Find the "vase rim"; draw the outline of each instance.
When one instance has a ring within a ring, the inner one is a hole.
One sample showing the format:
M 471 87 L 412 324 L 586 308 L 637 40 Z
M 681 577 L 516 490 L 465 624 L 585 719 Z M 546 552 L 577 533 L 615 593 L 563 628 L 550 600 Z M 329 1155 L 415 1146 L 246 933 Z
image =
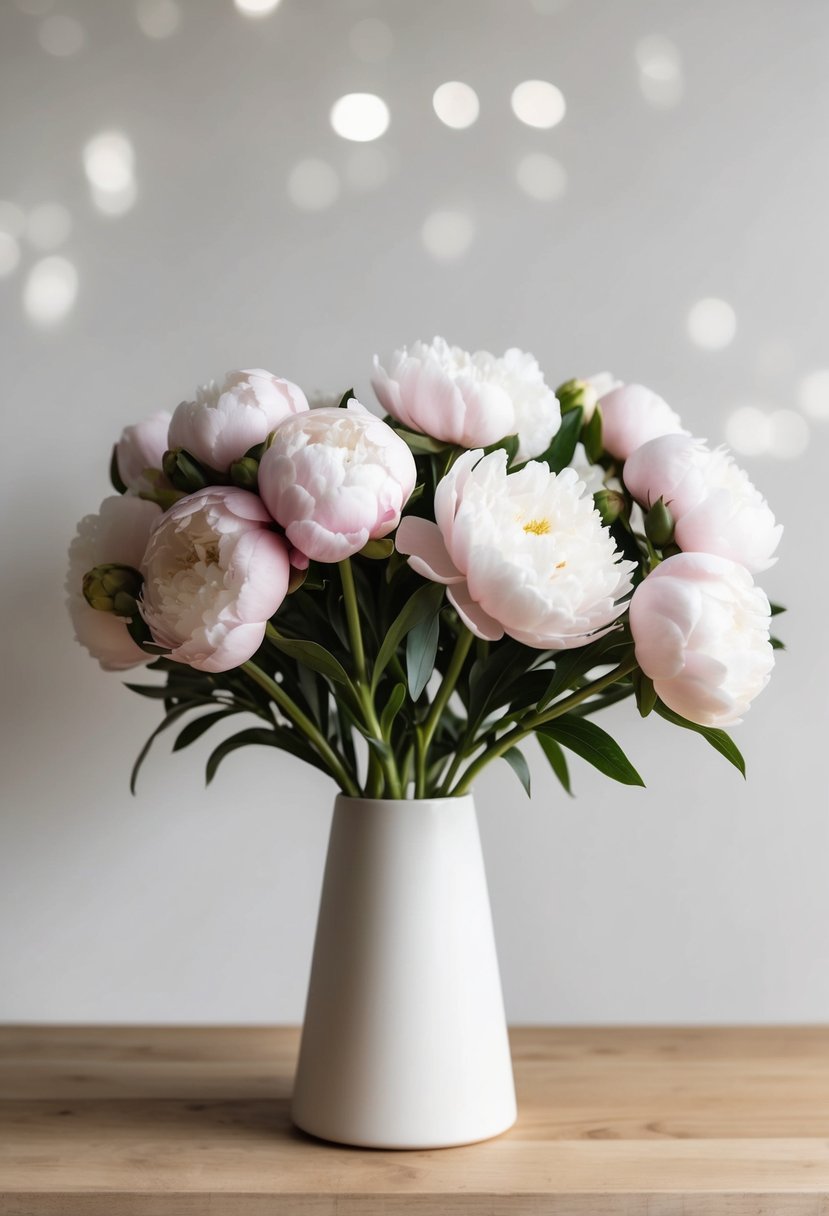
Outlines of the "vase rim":
M 474 799 L 472 792 L 454 796 L 392 799 L 382 798 L 375 798 L 364 796 L 354 797 L 338 791 L 336 798 L 336 804 L 346 804 L 397 807 L 407 807 L 439 804 L 460 806 Z

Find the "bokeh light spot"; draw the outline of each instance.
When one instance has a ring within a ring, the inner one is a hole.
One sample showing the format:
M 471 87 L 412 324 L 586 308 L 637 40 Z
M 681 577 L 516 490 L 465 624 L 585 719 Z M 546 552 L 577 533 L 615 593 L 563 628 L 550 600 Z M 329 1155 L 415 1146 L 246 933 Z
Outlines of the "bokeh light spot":
M 688 314 L 687 323 L 688 334 L 692 342 L 701 349 L 714 350 L 723 349 L 733 341 L 736 331 L 736 314 L 731 305 L 722 299 L 710 297 L 702 299 L 695 303 Z
M 757 456 L 768 452 L 770 440 L 769 414 L 756 405 L 743 405 L 734 410 L 728 418 L 725 429 L 726 441 L 734 451 L 747 456 Z
M 136 7 L 136 18 L 140 29 L 146 37 L 156 40 L 166 39 L 176 33 L 180 26 L 182 18 L 181 10 L 176 0 L 138 0 Z
M 433 108 L 438 118 L 447 126 L 454 129 L 465 129 L 474 124 L 478 117 L 480 108 L 477 94 L 473 88 L 464 82 L 450 81 L 440 85 L 433 94 Z
M 372 93 L 352 93 L 339 98 L 332 107 L 330 114 L 331 125 L 336 133 L 344 139 L 359 142 L 369 142 L 382 136 L 388 128 L 390 119 L 388 107 L 383 99 Z
M 0 230 L 0 278 L 6 277 L 12 274 L 18 266 L 20 259 L 20 248 L 16 237 L 5 231 Z
M 108 131 L 95 136 L 86 143 L 83 150 L 83 162 L 85 171 L 90 184 L 103 191 L 119 192 L 128 187 L 133 179 L 134 153 L 131 141 L 123 134 L 116 131 Z
M 53 14 L 43 19 L 38 28 L 38 41 L 43 50 L 56 57 L 67 57 L 78 53 L 85 45 L 86 37 L 83 27 L 75 18 L 61 14 Z
M 287 189 L 291 201 L 301 210 L 313 212 L 323 211 L 335 203 L 340 193 L 340 180 L 334 168 L 328 162 L 314 158 L 308 158 L 295 165 L 288 176 Z
M 567 191 L 567 174 L 561 163 L 546 153 L 534 152 L 523 156 L 516 167 L 516 178 L 519 188 L 528 196 L 539 201 L 550 201 L 561 198 Z
M 808 374 L 801 379 L 798 388 L 798 403 L 803 412 L 817 420 L 829 420 L 829 369 L 818 369 Z
M 781 409 L 773 412 L 769 418 L 769 453 L 779 459 L 795 459 L 804 453 L 809 444 L 810 432 L 808 423 L 800 413 L 789 409 Z
M 466 210 L 442 209 L 431 213 L 424 222 L 421 232 L 422 243 L 427 253 L 438 262 L 450 262 L 460 259 L 469 249 L 475 237 L 475 227 L 473 219 Z
M 62 256 L 49 256 L 38 261 L 30 270 L 25 283 L 23 301 L 26 314 L 36 325 L 49 326 L 59 323 L 72 309 L 76 300 L 78 288 L 78 274 L 73 264 Z
M 640 39 L 635 48 L 635 56 L 639 71 L 639 85 L 644 99 L 657 108 L 669 108 L 679 103 L 684 93 L 684 83 L 681 57 L 677 46 L 669 39 L 658 34 Z
M 527 80 L 516 86 L 511 95 L 511 106 L 514 114 L 521 122 L 533 127 L 543 129 L 552 128 L 562 121 L 566 111 L 565 99 L 560 89 L 550 82 L 541 80 Z
M 245 16 L 257 18 L 268 16 L 278 7 L 280 0 L 234 0 L 237 10 L 244 14 Z

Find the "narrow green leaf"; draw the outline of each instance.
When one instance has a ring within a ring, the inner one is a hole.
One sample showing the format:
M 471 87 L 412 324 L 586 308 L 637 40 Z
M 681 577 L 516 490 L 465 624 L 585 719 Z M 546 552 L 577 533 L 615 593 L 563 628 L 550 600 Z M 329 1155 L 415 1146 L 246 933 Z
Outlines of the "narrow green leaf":
M 576 407 L 563 415 L 559 429 L 553 439 L 547 450 L 537 459 L 546 463 L 553 472 L 559 472 L 568 465 L 572 458 L 582 430 L 583 412 L 582 407 Z
M 309 668 L 340 684 L 349 685 L 350 681 L 347 673 L 339 661 L 324 647 L 318 643 L 302 639 L 289 639 L 280 634 L 270 625 L 266 636 L 274 647 Z
M 543 710 L 561 693 L 574 686 L 577 680 L 594 668 L 609 662 L 611 653 L 626 646 L 626 640 L 621 630 L 614 629 L 586 646 L 562 651 L 557 654 L 555 661 L 555 669 L 549 684 L 538 704 L 538 710 Z M 620 657 L 614 654 L 614 660 Z
M 342 395 L 339 401 L 337 408 L 346 408 L 352 399 L 356 399 L 353 388 L 348 388 Z
M 221 762 L 231 753 L 241 747 L 248 745 L 259 744 L 278 747 L 277 732 L 270 728 L 254 727 L 246 729 L 231 736 L 216 747 L 208 759 L 206 766 L 206 784 L 210 784 Z
M 770 643 L 773 649 L 778 650 L 785 650 L 786 648 L 785 644 L 779 639 L 775 637 L 770 637 Z
M 603 425 L 601 407 L 597 404 L 589 421 L 584 425 L 581 436 L 588 459 L 593 463 L 597 463 L 603 453 Z
M 570 781 L 568 765 L 564 751 L 554 739 L 548 735 L 538 733 L 536 737 L 541 748 L 556 776 L 565 790 L 571 797 L 573 796 Z
M 424 434 L 408 430 L 404 428 L 395 427 L 396 432 L 407 444 L 413 452 L 433 454 L 446 450 L 447 444 Z
M 528 797 L 531 796 L 531 774 L 525 757 L 518 747 L 513 746 L 506 751 L 502 757 L 510 766 L 518 777 Z
M 568 715 L 564 715 L 538 727 L 538 733 L 549 736 L 566 748 L 576 753 L 606 775 L 623 784 L 644 786 L 643 780 L 614 739 L 594 723 L 586 719 Z
M 164 700 L 175 694 L 169 685 L 148 685 L 136 684 L 125 682 L 124 686 L 137 694 L 150 699 Z
M 641 717 L 645 718 L 651 713 L 655 706 L 657 697 L 652 680 L 640 670 L 635 670 L 633 680 L 637 707 Z
M 113 445 L 109 471 L 110 480 L 113 487 L 119 494 L 123 494 L 127 492 L 127 487 L 120 474 L 117 457 L 117 444 Z
M 194 701 L 178 705 L 169 710 L 162 721 L 151 734 L 140 751 L 131 771 L 130 782 L 130 791 L 134 796 L 136 789 L 136 785 L 139 772 L 155 740 L 163 731 L 184 714 L 203 705 L 204 701 Z
M 738 747 L 727 733 L 720 729 L 696 724 L 671 711 L 662 701 L 657 700 L 655 707 L 656 713 L 668 722 L 700 734 L 713 748 L 727 759 L 745 778 L 746 774 L 745 761 Z
M 392 623 L 381 646 L 374 664 L 372 676 L 372 692 L 376 689 L 380 676 L 390 662 L 403 638 L 422 621 L 436 616 L 443 602 L 444 588 L 442 584 L 428 582 L 416 590 Z
M 775 603 L 770 603 L 771 613 L 772 618 L 787 611 L 786 607 Z
M 516 433 L 505 437 L 498 441 L 488 446 L 484 450 L 484 454 L 489 454 L 495 451 L 504 450 L 507 455 L 507 468 L 511 465 L 517 453 L 520 443 L 519 437 Z
M 414 702 L 418 699 L 426 686 L 434 669 L 439 639 L 439 614 L 435 613 L 418 622 L 407 634 L 406 643 L 406 664 L 409 693 Z
M 397 683 L 393 689 L 380 717 L 380 726 L 384 737 L 388 738 L 394 721 L 403 703 L 406 693 L 406 686 L 402 683 Z
M 179 751 L 196 741 L 209 729 L 224 718 L 240 711 L 233 708 L 228 708 L 204 715 L 189 722 L 182 730 L 177 737 L 172 748 L 173 752 Z

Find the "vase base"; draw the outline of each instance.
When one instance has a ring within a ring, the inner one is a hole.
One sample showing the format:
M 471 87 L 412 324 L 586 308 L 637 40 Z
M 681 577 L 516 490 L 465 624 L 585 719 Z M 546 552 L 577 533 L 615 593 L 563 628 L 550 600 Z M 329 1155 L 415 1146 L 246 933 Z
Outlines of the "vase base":
M 517 1120 L 517 1112 L 513 1111 L 510 1116 L 489 1128 L 440 1136 L 395 1138 L 388 1135 L 388 1128 L 385 1135 L 374 1137 L 355 1132 L 347 1133 L 319 1124 L 312 1126 L 313 1120 L 304 1122 L 292 1116 L 293 1125 L 301 1132 L 326 1143 L 378 1150 L 405 1151 L 424 1151 L 465 1146 L 490 1140 L 504 1134 L 514 1126 Z

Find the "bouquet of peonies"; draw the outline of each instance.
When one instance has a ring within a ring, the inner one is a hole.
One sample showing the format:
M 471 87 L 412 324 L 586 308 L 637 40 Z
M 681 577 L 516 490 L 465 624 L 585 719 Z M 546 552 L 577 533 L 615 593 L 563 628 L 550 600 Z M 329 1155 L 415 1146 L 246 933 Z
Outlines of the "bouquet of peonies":
M 768 636 L 773 607 L 751 576 L 770 567 L 782 530 L 759 492 L 723 449 L 713 450 L 684 430 L 676 413 L 655 392 L 601 375 L 549 388 L 534 357 L 512 348 L 499 359 L 485 352 L 470 354 L 437 339 L 396 353 L 385 369 L 375 358 L 373 388 L 386 415 L 382 420 L 347 392 L 338 403 L 311 407 L 299 387 L 262 370 L 239 371 L 198 391 L 194 399 L 125 429 L 114 448 L 110 474 L 117 493 L 81 521 L 70 549 L 69 607 L 78 640 L 110 671 L 148 664 L 165 682 L 127 687 L 163 702 L 165 717 L 136 762 L 132 782 L 155 734 L 178 723 L 177 751 L 236 714 L 258 719 L 222 741 L 207 760 L 208 781 L 227 754 L 248 743 L 280 748 L 328 773 L 350 795 L 389 799 L 466 794 L 486 763 L 503 757 L 529 791 L 529 768 L 520 746 L 534 735 L 563 787 L 570 789 L 566 752 L 573 752 L 619 782 L 643 783 L 614 740 L 589 718 L 604 707 L 632 696 L 639 711 L 697 731 L 742 771 L 743 758 L 722 727 L 736 723 L 769 679 L 776 641 Z

